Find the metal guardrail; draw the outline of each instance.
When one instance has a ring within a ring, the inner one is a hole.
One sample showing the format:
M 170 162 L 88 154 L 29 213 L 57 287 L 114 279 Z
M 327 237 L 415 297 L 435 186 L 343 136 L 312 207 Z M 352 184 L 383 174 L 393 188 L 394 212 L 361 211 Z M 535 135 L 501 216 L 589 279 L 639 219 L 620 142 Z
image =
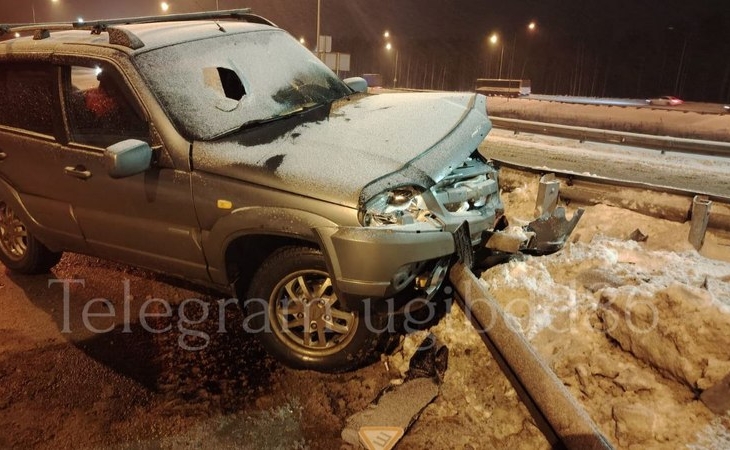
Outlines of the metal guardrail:
M 449 278 L 458 293 L 457 298 L 466 316 L 470 320 L 491 353 L 534 419 L 537 426 L 554 449 L 580 450 L 610 450 L 614 448 L 582 406 L 522 334 L 511 325 L 507 315 L 499 304 L 469 268 L 461 263 L 457 263 L 450 269 Z
M 726 157 L 730 157 L 730 143 L 724 142 L 651 135 L 598 129 L 592 128 L 536 122 L 490 116 L 491 121 L 495 127 L 511 130 L 517 133 L 524 132 L 576 139 L 582 142 L 588 141 L 638 147 L 659 150 L 663 152 L 670 151 Z

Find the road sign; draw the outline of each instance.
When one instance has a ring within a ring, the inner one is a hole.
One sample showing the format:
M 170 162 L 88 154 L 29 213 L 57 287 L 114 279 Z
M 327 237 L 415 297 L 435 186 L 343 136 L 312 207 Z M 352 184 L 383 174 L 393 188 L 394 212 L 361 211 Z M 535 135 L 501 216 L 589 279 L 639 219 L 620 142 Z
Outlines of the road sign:
M 343 71 L 350 71 L 350 54 L 335 52 L 337 53 L 320 53 L 319 56 L 322 61 L 331 69 L 336 72 Z
M 321 35 L 320 37 L 319 35 L 319 41 L 317 47 L 317 52 L 327 52 L 327 53 L 331 52 L 332 44 L 332 36 L 325 35 Z
M 369 450 L 391 450 L 404 434 L 403 428 L 397 427 L 389 427 L 385 426 L 381 427 L 375 426 L 369 426 L 365 427 L 361 427 L 358 433 L 362 444 Z

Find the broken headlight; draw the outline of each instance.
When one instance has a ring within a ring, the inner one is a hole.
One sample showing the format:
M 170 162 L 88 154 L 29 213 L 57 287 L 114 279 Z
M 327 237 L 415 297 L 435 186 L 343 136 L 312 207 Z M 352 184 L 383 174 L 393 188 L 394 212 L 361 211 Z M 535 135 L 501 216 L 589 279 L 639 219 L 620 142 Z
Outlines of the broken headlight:
M 425 220 L 429 212 L 419 190 L 412 187 L 403 187 L 384 192 L 374 197 L 365 204 L 364 211 L 361 215 L 361 223 L 365 226 L 403 225 Z

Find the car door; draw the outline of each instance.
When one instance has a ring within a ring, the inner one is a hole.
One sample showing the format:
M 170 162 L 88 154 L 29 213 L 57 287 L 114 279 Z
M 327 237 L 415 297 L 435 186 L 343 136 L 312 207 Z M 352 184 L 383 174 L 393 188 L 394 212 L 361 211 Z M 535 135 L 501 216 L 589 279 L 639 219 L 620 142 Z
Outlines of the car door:
M 12 58 L 0 63 L 0 196 L 0 200 L 8 203 L 21 217 L 33 234 L 48 246 L 83 252 L 86 248 L 80 228 L 72 212 L 70 201 L 72 194 L 68 179 L 58 164 L 64 157 L 64 149 L 58 138 L 64 134 L 57 85 L 58 69 L 37 57 L 35 61 Z
M 61 66 L 63 99 L 68 135 L 68 140 L 59 159 L 57 169 L 65 173 L 64 184 L 71 195 L 69 200 L 90 251 L 100 256 L 199 280 L 207 280 L 207 268 L 200 245 L 200 232 L 192 201 L 189 170 L 175 168 L 170 158 L 164 158 L 165 144 L 153 140 L 151 126 L 144 108 L 118 67 L 108 61 L 94 60 L 76 60 L 72 64 Z M 127 139 L 135 139 L 147 142 L 155 149 L 156 157 L 149 169 L 138 174 L 122 178 L 111 178 L 107 169 L 104 156 L 106 147 Z

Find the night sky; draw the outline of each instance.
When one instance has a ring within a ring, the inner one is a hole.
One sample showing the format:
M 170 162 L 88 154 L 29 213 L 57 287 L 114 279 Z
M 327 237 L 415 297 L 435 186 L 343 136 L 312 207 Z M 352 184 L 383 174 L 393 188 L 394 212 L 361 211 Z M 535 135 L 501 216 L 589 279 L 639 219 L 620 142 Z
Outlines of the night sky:
M 677 95 L 689 100 L 730 102 L 730 0 L 540 0 L 322 0 L 322 34 L 333 36 L 333 50 L 351 54 L 351 71 L 342 75 L 383 74 L 386 84 L 392 84 L 396 49 L 398 56 L 398 85 L 402 87 L 448 89 L 472 89 L 476 77 L 498 78 L 500 69 L 503 78 L 530 78 L 535 93 L 642 98 L 658 95 Z M 32 4 L 38 21 L 68 20 L 82 15 L 85 19 L 160 14 L 159 1 L 123 0 L 112 2 L 81 0 L 22 0 L 0 0 L 0 22 L 32 22 Z M 248 7 L 273 21 L 296 37 L 304 37 L 309 47 L 314 46 L 317 0 L 218 0 L 220 9 Z M 171 12 L 186 12 L 215 9 L 216 0 L 170 0 Z M 382 33 L 388 29 L 394 50 L 386 52 Z M 488 37 L 495 32 L 501 37 L 497 45 L 488 43 Z M 536 21 L 537 29 L 531 34 L 526 27 L 530 21 Z

